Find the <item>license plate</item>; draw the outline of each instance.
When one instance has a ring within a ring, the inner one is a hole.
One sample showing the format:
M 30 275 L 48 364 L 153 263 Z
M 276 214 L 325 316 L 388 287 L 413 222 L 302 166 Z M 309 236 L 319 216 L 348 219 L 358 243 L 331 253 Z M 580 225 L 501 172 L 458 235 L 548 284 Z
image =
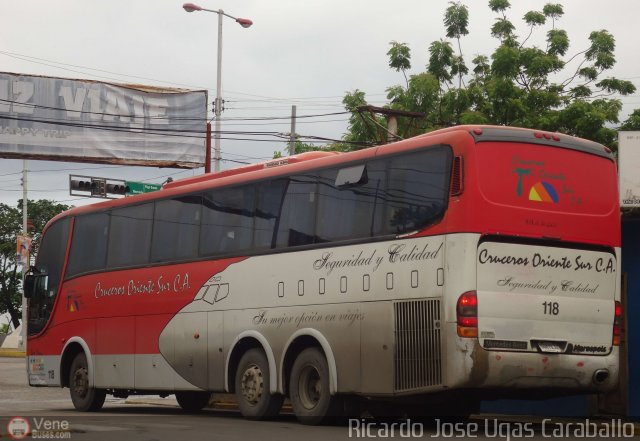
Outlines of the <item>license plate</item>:
M 566 347 L 566 343 L 561 342 L 543 341 L 538 341 L 538 346 L 541 351 L 547 353 L 561 353 L 565 352 Z

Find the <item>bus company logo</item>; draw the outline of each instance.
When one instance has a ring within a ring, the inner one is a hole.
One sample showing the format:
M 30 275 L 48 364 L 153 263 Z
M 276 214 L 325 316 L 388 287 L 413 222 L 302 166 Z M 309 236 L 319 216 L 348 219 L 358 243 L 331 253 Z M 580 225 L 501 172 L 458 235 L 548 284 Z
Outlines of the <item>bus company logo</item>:
M 29 422 L 26 418 L 20 417 L 13 417 L 8 421 L 7 426 L 7 432 L 12 439 L 23 439 L 27 437 L 31 431 Z
M 569 343 L 567 349 L 567 353 L 580 354 L 605 354 L 609 352 L 609 348 L 605 346 L 585 346 L 578 344 L 573 344 Z
M 517 176 L 516 191 L 516 196 L 520 198 L 525 198 L 530 201 L 552 203 L 560 203 L 560 193 L 558 189 L 563 193 L 573 197 L 573 190 L 566 185 L 567 178 L 563 172 L 553 171 L 549 171 L 549 165 L 542 161 L 522 158 L 515 156 L 512 159 L 512 172 Z M 528 187 L 528 193 L 525 192 Z
M 530 187 L 528 195 L 528 201 L 544 202 L 559 203 L 559 198 L 558 193 L 555 187 L 547 181 L 541 180 Z M 516 195 L 520 197 L 524 196 L 524 176 L 531 176 L 533 169 L 531 168 L 516 168 L 512 171 L 519 176 L 516 187 Z M 543 171 L 539 175 L 546 175 Z
M 532 201 L 545 202 L 549 202 L 558 203 L 559 199 L 558 194 L 555 188 L 549 183 L 544 181 L 540 181 L 531 187 L 529 194 L 529 200 Z
M 80 303 L 79 296 L 74 294 L 70 294 L 67 297 L 66 311 L 73 313 L 76 312 L 80 310 Z

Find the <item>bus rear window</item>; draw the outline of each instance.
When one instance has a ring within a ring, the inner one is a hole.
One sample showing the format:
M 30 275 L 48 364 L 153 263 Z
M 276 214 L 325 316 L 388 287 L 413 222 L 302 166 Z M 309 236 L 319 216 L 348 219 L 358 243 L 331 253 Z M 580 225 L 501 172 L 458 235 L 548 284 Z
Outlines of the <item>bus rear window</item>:
M 598 156 L 564 148 L 520 143 L 498 142 L 483 142 L 477 144 L 477 168 L 480 190 L 486 199 L 496 204 L 536 210 L 582 214 L 601 215 L 610 213 L 615 207 L 617 194 L 615 165 L 611 160 Z

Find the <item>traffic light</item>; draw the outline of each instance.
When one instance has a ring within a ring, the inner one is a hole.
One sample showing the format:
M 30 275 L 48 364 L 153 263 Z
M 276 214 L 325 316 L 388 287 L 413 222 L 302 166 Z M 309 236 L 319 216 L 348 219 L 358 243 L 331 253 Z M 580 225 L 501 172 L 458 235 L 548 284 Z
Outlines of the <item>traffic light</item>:
M 129 186 L 128 186 L 124 184 L 107 184 L 106 187 L 106 193 L 108 194 L 125 195 L 129 193 L 130 191 Z
M 101 178 L 88 178 L 84 179 L 70 179 L 70 191 L 77 191 L 90 192 L 92 196 L 106 196 L 105 184 L 106 186 L 106 180 Z
M 91 191 L 91 187 L 92 183 L 91 180 L 83 180 L 71 179 L 70 182 L 70 188 L 73 192 L 73 190 L 80 191 Z
M 69 181 L 70 195 L 77 196 L 85 196 L 101 198 L 116 198 L 116 195 L 120 195 L 124 196 L 127 191 L 127 187 L 125 181 L 105 178 L 85 176 L 79 176 L 69 175 Z
M 92 196 L 105 197 L 106 195 L 106 181 L 105 179 L 97 178 L 93 178 L 91 184 L 91 192 Z

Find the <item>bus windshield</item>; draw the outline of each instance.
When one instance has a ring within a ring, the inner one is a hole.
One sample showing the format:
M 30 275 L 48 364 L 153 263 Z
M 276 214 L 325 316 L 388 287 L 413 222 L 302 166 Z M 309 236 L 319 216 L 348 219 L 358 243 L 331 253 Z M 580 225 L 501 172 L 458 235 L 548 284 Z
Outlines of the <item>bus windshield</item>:
M 51 315 L 59 287 L 67 245 L 69 230 L 69 218 L 58 221 L 50 226 L 46 231 L 36 260 L 35 271 L 38 276 L 33 296 L 29 299 L 28 316 L 28 335 L 36 335 L 43 330 Z

